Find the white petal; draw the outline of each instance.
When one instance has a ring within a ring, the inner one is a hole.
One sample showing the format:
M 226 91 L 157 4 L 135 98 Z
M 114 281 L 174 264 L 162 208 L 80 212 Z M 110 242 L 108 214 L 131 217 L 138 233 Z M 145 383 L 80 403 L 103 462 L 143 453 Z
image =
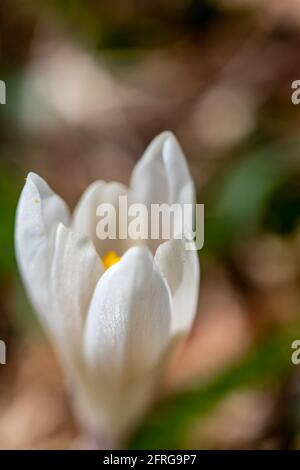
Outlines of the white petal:
M 83 328 L 89 305 L 96 285 L 104 270 L 102 263 L 97 254 L 94 245 L 88 238 L 81 236 L 70 229 L 66 228 L 63 224 L 59 224 L 53 239 L 53 254 L 50 273 L 50 290 L 53 331 L 56 339 L 60 342 L 60 346 L 67 348 L 71 348 L 74 353 L 82 354 L 82 345 Z
M 89 238 L 93 240 L 95 238 L 96 230 L 96 209 L 100 201 L 103 188 L 106 184 L 104 181 L 100 180 L 92 183 L 88 187 L 83 193 L 74 211 L 73 218 L 73 227 L 76 232 L 89 236 Z
M 163 151 L 163 159 L 168 177 L 170 196 L 170 203 L 191 204 L 195 203 L 194 187 L 185 157 L 183 152 L 175 136 L 172 133 L 165 141 Z
M 118 255 L 122 255 L 129 247 L 137 244 L 133 240 L 119 239 L 117 230 L 117 239 L 108 239 L 102 240 L 97 238 L 96 228 L 100 218 L 96 216 L 97 208 L 100 204 L 110 204 L 116 209 L 116 225 L 118 230 L 119 224 L 119 196 L 127 196 L 128 207 L 135 202 L 132 192 L 125 186 L 120 183 L 113 182 L 107 183 L 100 181 L 96 181 L 89 186 L 82 196 L 75 209 L 73 219 L 73 226 L 74 230 L 81 234 L 86 235 L 93 241 L 98 253 L 103 256 L 109 251 L 116 251 Z M 127 215 L 127 213 L 122 215 Z
M 93 367 L 97 366 L 106 371 L 112 376 L 128 372 L 135 373 L 151 369 L 156 363 L 168 344 L 171 313 L 170 293 L 167 285 L 155 265 L 149 249 L 145 247 L 135 247 L 128 250 L 119 262 L 106 271 L 98 283 L 93 297 L 88 315 L 85 334 L 85 352 L 88 363 Z
M 189 331 L 193 322 L 197 308 L 199 285 L 199 265 L 198 252 L 196 250 L 186 250 L 186 239 L 181 239 L 168 241 L 160 245 L 157 250 L 154 258 L 156 263 L 169 285 L 172 293 L 173 299 L 172 334 L 185 333 Z
M 81 397 L 79 406 L 81 418 L 97 434 L 103 425 L 108 433 L 115 437 L 128 432 L 131 427 L 141 416 L 154 399 L 157 385 L 161 375 L 161 370 L 170 341 L 171 299 L 169 289 L 155 265 L 149 250 L 145 247 L 134 247 L 127 251 L 119 263 L 108 269 L 101 278 L 97 285 L 88 315 L 85 333 L 85 357 L 92 379 Z
M 175 136 L 171 132 L 167 131 L 157 136 L 149 145 L 141 158 L 137 163 L 133 171 L 131 179 L 131 187 L 143 203 L 147 204 L 178 203 L 182 204 L 187 203 L 194 204 L 195 201 L 194 188 L 184 154 Z
M 49 294 L 48 290 L 49 270 L 49 238 L 52 228 L 60 221 L 66 224 L 69 224 L 69 211 L 64 201 L 52 191 L 46 182 L 40 177 L 34 173 L 30 173 L 27 178 L 17 207 L 15 233 L 15 239 L 16 255 L 20 271 L 32 302 L 37 311 L 45 322 L 49 311 Z

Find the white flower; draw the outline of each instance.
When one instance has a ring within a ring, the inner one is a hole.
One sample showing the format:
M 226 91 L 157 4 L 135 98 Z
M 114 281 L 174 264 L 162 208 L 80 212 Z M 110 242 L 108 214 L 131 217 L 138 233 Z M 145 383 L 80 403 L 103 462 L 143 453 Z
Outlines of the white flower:
M 154 139 L 134 169 L 130 188 L 114 182 L 97 181 L 87 188 L 77 206 L 72 218 L 64 201 L 52 191 L 42 178 L 32 172 L 28 175 L 17 209 L 15 238 L 17 259 L 24 283 L 34 307 L 58 350 L 74 397 L 74 407 L 81 424 L 98 439 L 105 434 L 110 439 L 116 439 L 128 432 L 153 401 L 166 358 L 176 337 L 189 331 L 195 315 L 199 285 L 199 267 L 197 251 L 186 251 L 184 239 L 170 240 L 160 244 L 154 253 L 146 246 L 135 246 L 133 240 L 99 240 L 96 236 L 96 207 L 102 203 L 117 204 L 119 195 L 127 195 L 130 201 L 138 201 L 149 205 L 153 203 L 194 203 L 194 188 L 182 150 L 173 134 L 165 132 Z M 120 261 L 105 270 L 107 252 L 113 251 L 121 256 Z

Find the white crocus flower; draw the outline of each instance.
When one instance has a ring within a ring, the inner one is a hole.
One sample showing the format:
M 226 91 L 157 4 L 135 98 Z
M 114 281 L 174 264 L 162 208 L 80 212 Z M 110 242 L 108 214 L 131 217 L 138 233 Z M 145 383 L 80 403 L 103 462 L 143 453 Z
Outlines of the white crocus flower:
M 166 359 L 175 339 L 190 330 L 195 315 L 199 285 L 199 267 L 197 251 L 186 250 L 185 239 L 171 239 L 160 244 L 154 253 L 148 246 L 139 246 L 132 240 L 99 240 L 96 236 L 96 209 L 102 202 L 117 205 L 119 195 L 127 195 L 130 202 L 138 201 L 149 205 L 153 203 L 194 203 L 194 188 L 182 150 L 173 134 L 165 131 L 153 140 L 133 171 L 130 188 L 114 182 L 97 181 L 87 188 L 78 204 L 72 218 L 65 202 L 53 192 L 44 180 L 36 174 L 29 174 L 18 204 L 15 236 L 17 259 L 24 283 L 33 305 L 51 337 L 61 359 L 74 399 L 75 412 L 83 427 L 99 441 L 105 436 L 107 444 L 111 446 L 129 432 L 154 399 Z

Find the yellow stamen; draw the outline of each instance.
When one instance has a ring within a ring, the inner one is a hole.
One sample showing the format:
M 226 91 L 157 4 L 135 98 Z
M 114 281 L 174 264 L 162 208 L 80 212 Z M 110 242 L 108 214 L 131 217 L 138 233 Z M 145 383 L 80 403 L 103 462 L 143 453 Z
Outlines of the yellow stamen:
M 120 261 L 121 258 L 117 255 L 117 253 L 113 251 L 108 251 L 102 259 L 103 264 L 106 270 L 107 269 L 111 267 L 111 266 Z

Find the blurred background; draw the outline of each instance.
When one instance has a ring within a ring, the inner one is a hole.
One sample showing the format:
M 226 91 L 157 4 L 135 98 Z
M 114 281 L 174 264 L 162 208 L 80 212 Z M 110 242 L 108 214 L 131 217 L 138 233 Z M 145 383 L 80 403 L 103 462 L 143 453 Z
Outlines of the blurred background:
M 260 449 L 300 449 L 300 367 L 291 364 L 291 342 L 300 338 L 300 109 L 291 102 L 292 82 L 300 78 L 300 3 L 296 0 L 101 0 L 46 0 L 42 2 L 2 0 L 0 6 L 0 79 L 6 82 L 6 105 L 0 105 L 0 338 L 7 343 L 7 364 L 0 367 L 0 448 L 60 449 L 76 448 L 80 433 L 72 419 L 58 363 L 28 303 L 18 276 L 14 256 L 13 229 L 16 204 L 28 170 L 36 171 L 73 207 L 86 186 L 97 178 L 128 183 L 131 170 L 149 141 L 162 130 L 170 129 L 176 134 L 187 156 L 198 190 L 198 202 L 206 204 L 205 246 L 199 253 L 202 271 L 199 311 L 194 330 L 175 355 L 166 376 L 163 397 L 127 443 L 131 448 Z

